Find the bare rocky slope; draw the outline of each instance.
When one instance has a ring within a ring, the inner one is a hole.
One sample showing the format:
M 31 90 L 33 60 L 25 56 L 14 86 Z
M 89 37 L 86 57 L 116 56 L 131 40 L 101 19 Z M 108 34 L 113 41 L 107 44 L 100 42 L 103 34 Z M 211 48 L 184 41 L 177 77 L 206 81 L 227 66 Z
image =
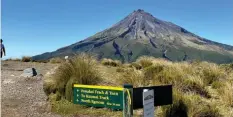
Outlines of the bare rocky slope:
M 9 61 L 1 61 L 1 113 L 1 117 L 60 117 L 62 116 L 51 112 L 51 107 L 50 103 L 45 100 L 47 100 L 47 96 L 45 94 L 43 90 L 43 77 L 46 73 L 47 72 L 57 66 L 57 65 L 46 63 L 33 63 L 29 62 Z M 37 77 L 33 77 L 25 78 L 19 75 L 23 74 L 23 70 L 27 68 L 31 68 L 32 67 L 36 69 L 37 69 L 39 74 L 41 74 L 41 75 Z
M 162 57 L 174 61 L 194 60 L 195 59 L 209 61 L 219 63 L 226 63 L 233 62 L 233 46 L 223 44 L 206 39 L 196 35 L 183 28 L 172 23 L 171 22 L 163 21 L 154 17 L 150 14 L 140 9 L 133 12 L 126 17 L 122 20 L 111 27 L 88 38 L 68 46 L 59 49 L 53 52 L 49 52 L 39 55 L 33 57 L 34 60 L 47 60 L 54 57 L 63 57 L 68 55 L 71 56 L 83 52 L 95 54 L 97 55 L 99 59 L 104 58 L 118 59 L 124 62 L 131 62 L 136 60 L 140 56 L 144 55 L 158 57 Z

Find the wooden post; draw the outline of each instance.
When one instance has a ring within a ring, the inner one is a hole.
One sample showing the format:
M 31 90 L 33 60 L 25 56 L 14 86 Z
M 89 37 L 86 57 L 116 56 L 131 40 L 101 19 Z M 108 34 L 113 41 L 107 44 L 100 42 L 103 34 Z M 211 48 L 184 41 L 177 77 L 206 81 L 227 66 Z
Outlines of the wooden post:
M 122 87 L 124 87 L 123 96 L 123 117 L 133 117 L 133 95 L 132 97 L 133 93 L 133 86 L 128 84 L 126 84 Z

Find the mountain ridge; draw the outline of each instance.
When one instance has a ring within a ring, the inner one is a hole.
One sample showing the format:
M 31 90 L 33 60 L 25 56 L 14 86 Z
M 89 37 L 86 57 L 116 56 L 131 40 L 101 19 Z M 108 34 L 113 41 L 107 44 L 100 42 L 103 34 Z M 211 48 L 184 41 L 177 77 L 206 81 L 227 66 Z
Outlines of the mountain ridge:
M 188 60 L 198 59 L 210 61 L 220 63 L 233 62 L 233 46 L 216 42 L 206 39 L 194 34 L 183 28 L 173 23 L 161 20 L 146 12 L 144 10 L 138 9 L 127 16 L 112 26 L 87 38 L 83 40 L 65 47 L 59 49 L 53 52 L 49 52 L 39 55 L 33 56 L 33 60 L 44 60 L 49 59 L 54 57 L 78 54 L 78 53 L 85 52 L 97 54 L 99 59 L 104 58 L 109 58 L 122 60 L 122 62 L 131 62 L 135 60 L 140 56 L 145 55 L 167 58 L 173 61 L 180 61 L 184 59 L 183 57 L 187 57 Z M 211 58 L 207 56 L 216 57 L 223 60 L 218 60 L 215 58 Z M 195 55 L 194 57 L 190 51 L 192 51 Z

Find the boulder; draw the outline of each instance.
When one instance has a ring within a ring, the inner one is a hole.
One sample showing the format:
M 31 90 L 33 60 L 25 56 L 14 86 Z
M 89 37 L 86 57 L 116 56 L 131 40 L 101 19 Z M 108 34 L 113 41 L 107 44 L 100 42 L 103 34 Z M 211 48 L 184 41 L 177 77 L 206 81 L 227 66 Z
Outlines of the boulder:
M 35 68 L 27 68 L 27 70 L 26 68 L 20 76 L 25 77 L 32 77 L 37 75 L 37 72 Z

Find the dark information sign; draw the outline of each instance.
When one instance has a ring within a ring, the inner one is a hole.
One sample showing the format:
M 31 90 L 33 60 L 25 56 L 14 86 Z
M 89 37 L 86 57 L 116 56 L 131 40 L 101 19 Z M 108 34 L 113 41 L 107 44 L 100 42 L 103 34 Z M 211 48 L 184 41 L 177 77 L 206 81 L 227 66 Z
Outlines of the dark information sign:
M 165 85 L 163 86 L 157 86 L 143 87 L 133 88 L 133 109 L 136 109 L 143 108 L 143 96 L 142 94 L 144 89 L 153 90 L 154 90 L 154 106 L 160 106 L 165 105 L 172 104 L 172 85 Z
M 74 98 L 73 102 L 76 104 L 91 106 L 96 107 L 102 107 L 114 109 L 123 109 L 123 89 L 125 88 L 120 87 L 104 86 L 86 85 L 82 85 L 74 84 L 73 87 L 73 92 Z

